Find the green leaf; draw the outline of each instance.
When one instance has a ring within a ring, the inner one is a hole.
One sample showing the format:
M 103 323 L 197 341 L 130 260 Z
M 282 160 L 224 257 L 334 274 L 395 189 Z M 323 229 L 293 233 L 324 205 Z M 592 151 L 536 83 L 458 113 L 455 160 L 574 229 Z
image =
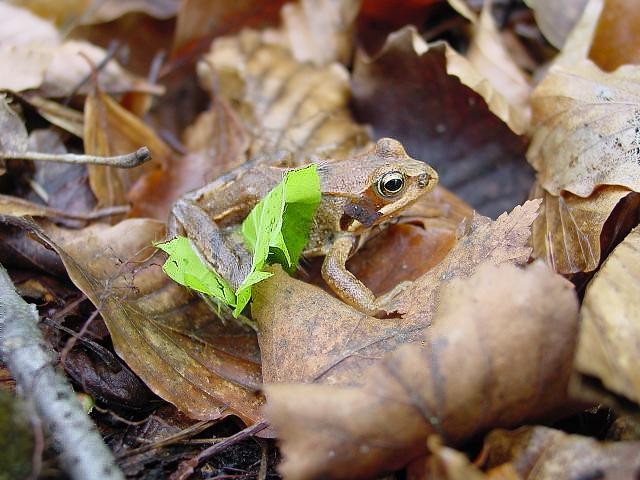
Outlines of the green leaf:
M 163 267 L 163 271 L 176 282 L 202 293 L 212 296 L 230 305 L 235 307 L 236 296 L 228 283 L 216 272 L 208 268 L 201 260 L 195 251 L 190 240 L 184 236 L 179 236 L 169 242 L 159 243 L 155 246 L 170 255 Z
M 251 298 L 251 286 L 271 276 L 271 273 L 262 271 L 266 263 L 280 263 L 289 271 L 295 270 L 302 251 L 307 242 L 310 228 L 317 208 L 321 200 L 320 183 L 316 165 L 313 164 L 303 168 L 287 172 L 282 182 L 269 192 L 252 210 L 242 224 L 242 232 L 247 246 L 253 255 L 251 270 L 235 293 L 224 279 L 216 272 L 211 270 L 203 263 L 186 236 L 155 245 L 170 255 L 162 268 L 174 281 L 200 292 L 215 297 L 234 308 L 234 316 L 238 317 Z

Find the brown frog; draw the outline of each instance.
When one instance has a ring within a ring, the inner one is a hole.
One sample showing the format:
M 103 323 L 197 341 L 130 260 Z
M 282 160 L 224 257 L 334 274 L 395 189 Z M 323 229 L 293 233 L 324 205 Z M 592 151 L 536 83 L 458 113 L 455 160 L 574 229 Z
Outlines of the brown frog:
M 322 276 L 334 292 L 345 302 L 370 315 L 385 316 L 385 301 L 395 295 L 395 290 L 378 298 L 345 267 L 347 260 L 363 243 L 371 229 L 378 228 L 435 187 L 438 179 L 437 173 L 426 163 L 410 158 L 399 141 L 383 137 L 366 153 L 345 160 L 318 163 L 322 199 L 314 218 L 307 245 L 303 252 L 304 257 L 325 256 L 322 268 Z M 236 289 L 250 270 L 251 256 L 244 245 L 236 226 L 265 195 L 282 180 L 287 168 L 258 162 L 249 162 L 207 185 L 182 197 L 174 204 L 169 224 L 171 236 L 181 234 L 189 237 L 201 257 Z

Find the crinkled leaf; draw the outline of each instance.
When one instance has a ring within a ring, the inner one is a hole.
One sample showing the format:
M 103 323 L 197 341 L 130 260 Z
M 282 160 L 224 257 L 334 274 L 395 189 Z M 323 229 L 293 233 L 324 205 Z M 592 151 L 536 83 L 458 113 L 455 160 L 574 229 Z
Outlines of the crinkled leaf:
M 169 257 L 163 266 L 163 271 L 175 281 L 192 289 L 216 298 L 230 305 L 235 305 L 235 296 L 229 284 L 216 272 L 206 267 L 197 255 L 189 239 L 185 237 L 180 236 L 170 241 L 158 244 L 157 247 L 169 254 Z

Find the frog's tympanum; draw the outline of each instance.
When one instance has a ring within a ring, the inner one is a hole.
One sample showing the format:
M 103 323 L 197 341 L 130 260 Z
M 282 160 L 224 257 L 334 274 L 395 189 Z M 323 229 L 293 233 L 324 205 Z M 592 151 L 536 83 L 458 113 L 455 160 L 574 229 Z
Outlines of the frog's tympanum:
M 400 142 L 384 137 L 370 151 L 346 160 L 320 163 L 318 168 L 322 197 L 311 228 L 308 244 L 302 253 L 304 257 L 325 256 L 322 271 L 323 279 L 341 299 L 364 313 L 380 316 L 386 316 L 385 303 L 398 292 L 392 291 L 378 298 L 345 267 L 347 260 L 362 244 L 373 227 L 379 228 L 435 186 L 438 178 L 437 173 L 429 166 L 408 156 Z M 236 226 L 265 195 L 282 180 L 286 168 L 259 161 L 249 162 L 200 189 L 187 194 L 175 203 L 169 224 L 171 235 L 184 234 L 191 239 L 201 258 L 226 279 L 234 289 L 238 287 L 251 268 L 251 256 L 244 244 Z

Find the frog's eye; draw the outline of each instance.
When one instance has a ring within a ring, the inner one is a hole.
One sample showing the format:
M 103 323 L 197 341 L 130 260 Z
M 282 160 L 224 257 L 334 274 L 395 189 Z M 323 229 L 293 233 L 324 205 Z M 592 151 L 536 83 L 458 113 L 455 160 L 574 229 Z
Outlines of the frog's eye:
M 401 172 L 395 171 L 384 174 L 378 181 L 377 186 L 378 191 L 382 196 L 387 197 L 392 197 L 398 194 L 403 189 L 405 184 L 405 180 L 404 176 Z

